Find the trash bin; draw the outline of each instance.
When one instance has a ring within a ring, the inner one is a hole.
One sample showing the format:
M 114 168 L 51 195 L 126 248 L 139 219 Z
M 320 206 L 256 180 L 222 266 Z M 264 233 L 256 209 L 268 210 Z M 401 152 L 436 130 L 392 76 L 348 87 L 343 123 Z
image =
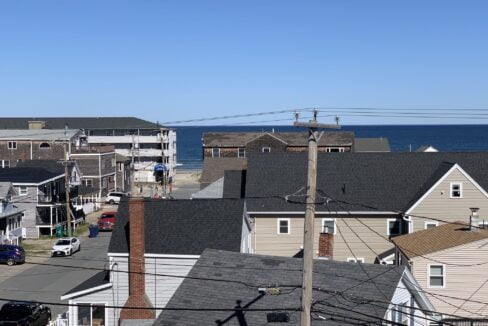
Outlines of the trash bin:
M 95 224 L 90 224 L 89 227 L 89 238 L 92 238 L 97 237 L 98 233 L 99 233 L 99 229 L 97 225 Z
M 58 224 L 55 227 L 55 235 L 58 239 L 59 238 L 63 237 L 63 233 L 64 229 L 62 225 Z

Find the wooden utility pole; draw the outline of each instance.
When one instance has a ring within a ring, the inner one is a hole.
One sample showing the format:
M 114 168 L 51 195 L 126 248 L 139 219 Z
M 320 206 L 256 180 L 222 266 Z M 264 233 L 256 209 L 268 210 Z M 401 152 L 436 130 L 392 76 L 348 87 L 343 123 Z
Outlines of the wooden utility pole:
M 72 236 L 71 214 L 70 205 L 70 186 L 68 168 L 69 161 L 68 160 L 68 152 L 67 145 L 68 147 L 67 141 L 64 146 L 64 160 L 63 165 L 64 163 L 65 181 L 65 187 L 66 203 L 67 225 L 67 227 L 68 237 Z
M 311 326 L 311 313 L 313 274 L 313 252 L 314 228 L 316 192 L 317 170 L 317 153 L 318 129 L 338 129 L 339 125 L 333 125 L 321 124 L 317 122 L 317 118 L 318 110 L 314 110 L 314 118 L 308 122 L 295 122 L 293 126 L 309 128 L 308 151 L 308 163 L 307 192 L 306 207 L 304 223 L 303 260 L 302 290 L 301 305 L 301 326 Z M 298 115 L 296 117 L 298 121 Z

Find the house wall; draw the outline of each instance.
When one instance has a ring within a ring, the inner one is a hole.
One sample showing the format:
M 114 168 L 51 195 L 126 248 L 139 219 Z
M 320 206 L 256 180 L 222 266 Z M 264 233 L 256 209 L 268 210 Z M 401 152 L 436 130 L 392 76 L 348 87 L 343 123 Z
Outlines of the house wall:
M 448 175 L 446 179 L 442 182 L 414 209 L 410 212 L 413 223 L 413 231 L 421 230 L 425 228 L 425 223 L 429 219 L 415 217 L 414 215 L 431 217 L 451 222 L 458 221 L 463 221 L 469 224 L 469 217 L 471 213 L 469 207 L 476 207 L 480 208 L 479 212 L 480 220 L 485 219 L 488 223 L 488 198 L 467 178 L 459 170 L 455 169 Z M 462 198 L 450 198 L 450 182 L 462 182 Z
M 105 196 L 110 191 L 115 190 L 115 179 L 116 169 L 115 152 L 111 152 L 107 153 L 74 154 L 70 155 L 78 164 L 82 176 L 81 180 L 92 179 L 92 187 L 100 189 L 100 195 Z
M 412 273 L 424 291 L 429 292 L 427 295 L 439 313 L 452 314 L 467 317 L 476 317 L 481 318 L 480 315 L 488 315 L 488 306 L 482 304 L 471 302 L 474 301 L 488 302 L 488 287 L 485 283 L 487 280 L 487 264 L 472 266 L 460 266 L 444 265 L 445 271 L 445 288 L 432 288 L 428 286 L 428 269 L 431 264 L 437 265 L 441 262 L 447 264 L 456 264 L 467 265 L 488 262 L 488 240 L 483 240 L 427 255 L 423 257 L 416 257 L 411 260 L 411 269 Z M 469 298 L 469 302 L 452 298 L 440 297 L 434 297 L 438 295 L 450 296 L 458 298 Z M 455 308 L 462 305 L 462 309 Z
M 129 162 L 117 162 L 116 173 L 116 180 L 115 189 L 118 191 L 129 192 L 130 190 L 130 166 Z M 119 164 L 122 164 L 122 171 L 119 170 Z
M 433 319 L 433 317 L 425 314 L 422 310 L 419 309 L 419 305 L 412 293 L 407 288 L 405 283 L 402 278 L 399 283 L 394 293 L 390 304 L 387 312 L 384 318 L 390 321 L 396 322 L 397 313 L 399 309 L 398 306 L 405 303 L 409 306 L 414 307 L 413 309 L 408 309 L 406 313 L 411 314 L 408 325 L 414 326 L 415 325 L 428 325 L 429 319 Z
M 153 306 L 160 307 L 165 307 L 174 293 L 196 262 L 196 258 L 162 258 L 146 257 L 145 268 L 145 282 L 146 293 Z M 128 261 L 128 257 L 111 257 L 111 272 L 112 288 L 72 299 L 72 304 L 91 302 L 106 302 L 110 305 L 115 306 L 123 306 L 127 300 L 129 293 L 129 285 Z M 118 317 L 120 313 L 120 309 L 107 309 L 108 325 L 118 326 Z M 161 310 L 156 310 L 156 317 L 160 314 Z M 72 325 L 77 326 L 77 324 Z
M 272 153 L 275 152 L 286 152 L 286 143 L 268 134 L 263 134 L 263 135 L 253 140 L 249 141 L 246 145 L 246 152 L 262 152 L 262 147 L 270 147 Z
M 17 149 L 8 149 L 8 140 L 0 140 L 0 160 L 9 160 L 11 168 L 17 166 L 17 161 L 22 160 L 44 160 L 63 159 L 64 155 L 64 142 L 40 141 L 28 141 L 14 140 L 17 144 Z M 39 145 L 46 142 L 52 146 L 49 148 L 40 148 Z
M 391 243 L 377 234 L 380 234 L 387 238 L 387 217 L 372 216 L 372 217 L 357 216 L 358 221 L 355 216 L 348 216 L 345 220 L 341 218 L 336 218 L 336 232 L 334 236 L 334 240 L 333 259 L 345 261 L 350 257 L 364 258 L 366 263 L 374 263 L 377 255 L 362 242 L 366 242 L 378 255 L 394 247 Z M 301 250 L 303 243 L 303 230 L 304 220 L 302 216 L 292 215 L 287 215 L 271 216 L 261 216 L 253 218 L 253 228 L 251 238 L 253 251 L 257 254 L 261 254 L 283 256 L 293 256 Z M 326 215 L 320 215 L 315 218 L 314 231 L 314 252 L 316 257 L 318 253 L 318 243 L 319 235 L 322 229 L 322 218 L 334 218 Z M 290 234 L 278 234 L 278 218 L 289 218 L 291 223 Z M 346 239 L 354 254 L 352 254 L 343 238 Z M 353 233 L 350 228 L 351 228 L 359 235 L 357 236 Z M 367 227 L 360 223 L 359 220 L 368 226 Z M 370 228 L 376 232 L 371 231 Z

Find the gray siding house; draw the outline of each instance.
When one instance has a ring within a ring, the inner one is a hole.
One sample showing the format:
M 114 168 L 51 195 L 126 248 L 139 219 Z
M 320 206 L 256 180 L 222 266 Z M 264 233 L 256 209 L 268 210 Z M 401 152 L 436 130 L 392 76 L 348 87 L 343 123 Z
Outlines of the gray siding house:
M 12 203 L 12 199 L 16 192 L 11 182 L 0 182 L 0 244 L 13 244 L 18 245 L 22 236 L 22 227 L 21 229 L 22 221 L 23 211 Z
M 146 310 L 153 314 L 141 316 L 129 309 L 121 309 L 105 308 L 105 306 L 133 306 L 164 307 L 202 253 L 207 248 L 220 249 L 237 252 L 249 252 L 249 240 L 250 230 L 244 216 L 244 201 L 219 199 L 209 200 L 166 200 L 134 199 L 129 201 L 123 201 L 119 206 L 116 228 L 113 232 L 108 252 L 109 269 L 96 275 L 65 294 L 60 299 L 69 301 L 70 326 L 85 325 L 93 319 L 104 325 L 120 325 L 133 321 L 137 325 L 143 324 L 141 319 L 154 321 L 161 311 Z

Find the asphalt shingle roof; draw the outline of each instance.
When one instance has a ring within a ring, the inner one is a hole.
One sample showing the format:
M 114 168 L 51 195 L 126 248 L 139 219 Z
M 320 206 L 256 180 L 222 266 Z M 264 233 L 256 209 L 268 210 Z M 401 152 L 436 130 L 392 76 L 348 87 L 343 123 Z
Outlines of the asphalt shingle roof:
M 21 168 L 41 168 L 54 173 L 60 174 L 64 174 L 64 166 L 62 162 L 57 160 L 24 160 L 26 161 L 22 161 L 18 162 L 16 167 Z M 73 167 L 75 163 L 69 163 L 68 167 L 72 168 Z
M 457 222 L 454 224 L 445 224 L 432 228 L 411 233 L 411 234 L 404 235 L 392 238 L 393 243 L 408 257 L 412 258 L 425 255 L 439 251 L 455 247 L 488 238 L 488 230 L 484 229 L 478 229 L 478 231 L 470 231 L 469 225 L 467 225 L 462 222 Z
M 109 276 L 109 271 L 103 271 L 96 274 L 90 278 L 85 281 L 81 283 L 64 294 L 63 295 L 63 296 L 78 292 L 89 289 L 106 284 L 110 283 Z
M 57 118 L 51 117 L 22 118 L 19 117 L 15 118 L 0 118 L 0 129 L 28 129 L 28 121 L 46 121 L 45 129 L 64 129 L 67 124 L 70 129 L 157 129 L 162 127 L 154 123 L 134 117 L 61 117 Z
M 6 198 L 8 198 L 7 197 L 9 193 L 12 188 L 12 183 L 10 182 L 0 182 L 0 200 Z
M 232 170 L 228 170 L 224 172 L 223 196 L 223 198 L 244 198 L 245 196 L 246 170 L 236 171 Z
M 159 254 L 200 255 L 205 248 L 210 248 L 234 251 L 240 251 L 243 220 L 243 214 L 244 204 L 242 200 L 236 199 L 203 199 L 181 200 L 145 200 L 145 249 L 146 253 Z M 119 206 L 115 230 L 113 231 L 109 247 L 109 253 L 128 253 L 129 244 L 128 201 L 124 200 Z
M 55 177 L 59 177 L 60 175 L 64 175 L 64 171 L 61 173 L 52 172 L 42 168 L 24 167 L 18 167 L 14 168 L 8 168 L 0 169 L 0 181 L 16 183 L 40 183 L 44 181 Z
M 323 201 L 326 195 L 333 199 L 356 204 L 352 205 L 331 201 L 329 205 L 317 205 L 317 211 L 374 211 L 378 209 L 382 211 L 405 211 L 454 164 L 456 163 L 478 182 L 483 189 L 488 189 L 488 152 L 453 153 L 441 153 L 362 153 L 327 153 L 318 155 L 318 172 L 317 176 L 318 202 Z M 283 153 L 268 153 L 264 154 L 249 154 L 246 181 L 246 197 L 266 197 L 262 199 L 248 199 L 247 203 L 248 211 L 296 211 L 305 209 L 303 205 L 288 203 L 282 199 L 269 197 L 297 194 L 288 198 L 293 201 L 303 202 L 306 186 L 307 164 L 307 154 Z
M 201 184 L 207 185 L 223 177 L 226 170 L 242 170 L 246 169 L 247 163 L 247 158 L 227 157 L 219 157 L 215 158 L 209 157 L 204 158 L 202 173 L 200 180 Z
M 300 289 L 292 286 L 300 286 L 302 279 L 302 259 L 296 258 L 243 254 L 214 250 L 205 250 L 197 262 L 171 299 L 166 307 L 175 308 L 181 307 L 202 308 L 231 309 L 239 305 L 244 306 L 253 301 L 249 308 L 260 309 L 283 308 L 300 308 Z M 368 304 L 366 300 L 348 301 L 352 297 L 383 301 L 390 301 L 403 274 L 404 267 L 392 267 L 370 264 L 358 264 L 334 261 L 316 260 L 314 264 L 314 272 L 313 286 L 325 291 L 314 291 L 313 299 L 327 304 L 314 306 L 323 310 L 322 316 L 328 317 L 332 314 L 369 321 L 377 321 L 385 317 L 386 307 Z M 276 323 L 267 323 L 267 311 L 247 311 L 240 318 L 232 317 L 234 312 L 202 311 L 163 311 L 154 324 L 167 326 L 186 325 L 216 325 L 217 320 L 226 320 L 225 325 L 242 325 L 243 318 L 248 325 L 267 325 Z M 281 294 L 259 296 L 258 287 L 281 287 Z M 344 325 L 339 321 L 314 319 L 312 325 Z M 290 311 L 290 322 L 283 325 L 299 325 L 299 311 Z M 345 292 L 348 296 L 334 296 L 326 291 Z M 381 282 L 373 283 L 367 279 L 381 276 Z
M 386 138 L 355 138 L 354 143 L 354 151 L 357 152 L 389 152 L 391 151 L 388 139 Z
M 71 129 L 66 131 L 63 129 L 52 130 L 40 129 L 19 129 L 11 130 L 14 128 L 4 129 L 0 128 L 0 140 L 26 140 L 49 141 L 62 141 L 69 140 L 79 133 L 80 133 L 80 130 L 75 130 Z M 5 118 L 0 118 L 0 125 L 2 119 L 7 119 Z

